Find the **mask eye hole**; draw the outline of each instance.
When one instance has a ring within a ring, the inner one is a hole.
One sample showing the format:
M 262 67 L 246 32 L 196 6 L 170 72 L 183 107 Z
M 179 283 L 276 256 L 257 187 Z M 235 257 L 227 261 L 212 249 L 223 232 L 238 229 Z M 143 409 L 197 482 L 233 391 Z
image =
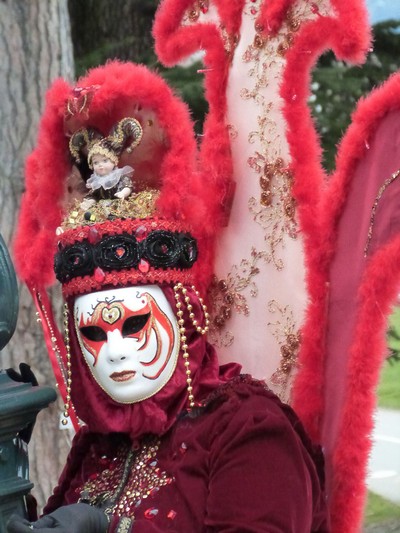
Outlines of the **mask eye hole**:
M 150 313 L 132 316 L 126 319 L 123 324 L 122 331 L 122 335 L 124 338 L 137 333 L 144 328 L 148 321 L 150 317 Z
M 108 340 L 107 339 L 107 335 L 105 331 L 100 327 L 96 326 L 85 326 L 80 328 L 81 333 L 87 340 L 95 342 L 104 341 Z

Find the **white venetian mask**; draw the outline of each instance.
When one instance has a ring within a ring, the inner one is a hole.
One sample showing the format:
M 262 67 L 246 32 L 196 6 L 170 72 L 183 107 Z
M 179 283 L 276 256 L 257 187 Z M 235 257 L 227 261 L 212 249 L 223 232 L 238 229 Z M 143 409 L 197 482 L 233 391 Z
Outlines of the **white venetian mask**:
M 179 353 L 179 332 L 177 322 L 170 305 L 161 289 L 154 285 L 147 285 L 101 291 L 77 297 L 74 304 L 74 318 L 77 335 L 85 360 L 98 384 L 114 400 L 121 403 L 135 403 L 150 397 L 160 390 L 169 380 L 175 369 Z

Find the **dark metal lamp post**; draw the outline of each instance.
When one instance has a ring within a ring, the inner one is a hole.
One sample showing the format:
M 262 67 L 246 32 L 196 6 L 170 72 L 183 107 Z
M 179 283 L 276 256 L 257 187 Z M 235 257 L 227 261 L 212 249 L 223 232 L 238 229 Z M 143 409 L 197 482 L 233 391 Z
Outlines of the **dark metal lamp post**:
M 16 381 L 9 376 L 6 371 L 0 370 L 0 533 L 5 533 L 7 520 L 12 513 L 26 516 L 26 496 L 33 486 L 29 479 L 29 474 L 26 435 L 30 433 L 29 428 L 33 426 L 38 412 L 56 399 L 56 391 L 50 387 L 44 386 L 33 386 L 31 382 Z M 18 293 L 14 270 L 3 240 L 0 235 L 0 351 L 6 345 L 14 333 L 18 310 Z

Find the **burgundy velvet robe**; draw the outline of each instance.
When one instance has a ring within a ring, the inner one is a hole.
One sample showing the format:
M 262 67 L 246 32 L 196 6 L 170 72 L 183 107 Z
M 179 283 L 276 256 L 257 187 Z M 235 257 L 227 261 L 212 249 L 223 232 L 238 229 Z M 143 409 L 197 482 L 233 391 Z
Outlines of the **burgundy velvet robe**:
M 312 446 L 293 411 L 278 400 L 262 383 L 245 376 L 241 376 L 221 386 L 203 402 L 203 406 L 179 417 L 173 427 L 161 438 L 156 460 L 160 472 L 165 472 L 171 482 L 152 491 L 150 495 L 132 506 L 131 516 L 135 516 L 133 533 L 170 532 L 188 533 L 213 532 L 323 533 L 329 531 L 323 488 L 323 466 L 320 452 Z M 104 460 L 111 460 L 117 445 L 126 439 L 122 434 L 100 435 L 83 429 L 76 437 L 66 466 L 59 483 L 45 510 L 47 514 L 59 506 L 76 502 L 86 480 L 95 478 L 104 467 Z M 110 529 L 114 531 L 119 518 L 115 515 Z

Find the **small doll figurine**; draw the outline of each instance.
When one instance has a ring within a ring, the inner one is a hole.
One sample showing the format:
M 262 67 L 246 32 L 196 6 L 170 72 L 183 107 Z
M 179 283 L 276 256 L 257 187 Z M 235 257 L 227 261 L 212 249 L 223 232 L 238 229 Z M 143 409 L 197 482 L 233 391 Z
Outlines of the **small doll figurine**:
M 131 177 L 134 171 L 131 166 L 118 167 L 119 157 L 125 149 L 129 152 L 140 143 L 143 131 L 139 122 L 132 118 L 125 118 L 118 123 L 107 137 L 102 137 L 97 130 L 90 128 L 81 128 L 70 139 L 70 151 L 78 164 L 80 160 L 80 155 L 83 150 L 87 149 L 87 161 L 89 168 L 94 171 L 86 183 L 86 187 L 89 191 L 81 205 L 82 209 L 88 209 L 101 199 L 125 199 L 133 192 L 133 185 Z M 126 148 L 128 139 L 133 139 L 130 145 Z

